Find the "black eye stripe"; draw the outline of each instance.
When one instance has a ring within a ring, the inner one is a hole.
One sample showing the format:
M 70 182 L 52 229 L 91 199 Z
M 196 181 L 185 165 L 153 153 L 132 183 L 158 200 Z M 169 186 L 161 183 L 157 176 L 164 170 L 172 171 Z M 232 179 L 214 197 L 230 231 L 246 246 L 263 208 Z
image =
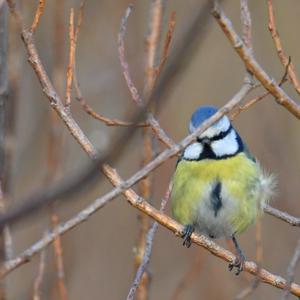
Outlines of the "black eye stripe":
M 220 132 L 219 134 L 210 138 L 207 139 L 209 139 L 211 142 L 220 140 L 227 136 L 233 129 L 232 125 L 230 125 L 230 127 L 225 131 Z M 208 138 L 204 136 L 204 138 L 197 138 L 197 142 L 202 143 L 203 140 Z

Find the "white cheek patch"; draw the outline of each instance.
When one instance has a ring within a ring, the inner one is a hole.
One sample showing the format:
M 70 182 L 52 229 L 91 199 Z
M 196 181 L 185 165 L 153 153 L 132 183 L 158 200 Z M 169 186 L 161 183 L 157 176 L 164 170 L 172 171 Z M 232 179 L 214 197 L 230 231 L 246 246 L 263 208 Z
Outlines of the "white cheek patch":
M 200 138 L 208 137 L 209 138 L 216 136 L 222 132 L 224 132 L 228 130 L 230 126 L 230 122 L 226 115 L 225 116 L 221 118 L 217 123 L 210 127 L 200 135 Z
M 203 148 L 202 144 L 198 143 L 194 143 L 190 145 L 185 149 L 183 156 L 185 159 L 192 160 L 197 160 L 200 156 L 203 150 Z
M 221 157 L 227 155 L 231 155 L 235 154 L 238 150 L 239 149 L 239 145 L 237 140 L 237 136 L 234 130 L 232 129 L 229 134 L 222 139 L 221 140 L 213 141 L 211 144 L 212 151 L 214 152 L 217 157 Z

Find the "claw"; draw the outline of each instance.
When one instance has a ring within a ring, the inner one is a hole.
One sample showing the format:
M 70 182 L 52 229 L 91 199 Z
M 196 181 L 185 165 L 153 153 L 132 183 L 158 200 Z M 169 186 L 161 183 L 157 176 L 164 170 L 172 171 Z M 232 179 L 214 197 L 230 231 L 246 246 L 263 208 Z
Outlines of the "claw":
M 229 271 L 232 271 L 234 267 L 235 269 L 236 267 L 236 270 L 235 275 L 238 276 L 243 270 L 245 260 L 244 259 L 236 258 L 234 262 L 231 262 L 228 266 Z
M 183 242 L 183 246 L 186 246 L 188 249 L 191 245 L 191 239 L 190 237 L 191 235 L 194 231 L 194 227 L 191 225 L 186 225 L 182 234 Z

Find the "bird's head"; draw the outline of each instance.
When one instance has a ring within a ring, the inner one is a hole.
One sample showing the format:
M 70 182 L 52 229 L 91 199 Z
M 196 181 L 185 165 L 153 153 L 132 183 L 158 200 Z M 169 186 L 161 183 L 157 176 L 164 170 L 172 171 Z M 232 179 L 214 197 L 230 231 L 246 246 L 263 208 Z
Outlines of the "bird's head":
M 214 115 L 218 110 L 217 108 L 210 106 L 203 106 L 201 107 L 200 107 L 193 113 L 190 121 L 189 128 L 190 133 L 194 132 L 196 129 L 202 125 L 204 121 L 205 121 Z M 230 122 L 227 116 L 224 116 L 216 122 L 201 134 L 199 135 L 199 139 L 212 139 L 219 135 L 223 133 L 224 134 L 225 133 L 232 127 Z
M 193 160 L 197 160 L 203 158 L 224 158 L 232 156 L 236 154 L 242 150 L 243 144 L 237 132 L 236 132 L 227 116 L 224 116 L 216 122 L 207 129 L 197 137 L 197 142 L 192 144 L 186 148 L 185 152 L 183 157 L 187 159 Z M 192 115 L 189 125 L 189 130 L 191 134 L 208 119 L 215 114 L 218 110 L 217 108 L 210 106 L 202 106 L 197 109 Z

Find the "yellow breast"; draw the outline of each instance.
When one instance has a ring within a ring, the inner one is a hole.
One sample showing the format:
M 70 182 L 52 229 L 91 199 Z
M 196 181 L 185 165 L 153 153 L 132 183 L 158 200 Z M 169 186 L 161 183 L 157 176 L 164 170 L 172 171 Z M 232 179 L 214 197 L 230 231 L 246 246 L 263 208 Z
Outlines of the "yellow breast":
M 213 184 L 218 181 L 222 184 L 222 196 L 231 200 L 234 204 L 230 210 L 228 208 L 226 219 L 232 227 L 234 232 L 240 232 L 246 229 L 247 226 L 254 221 L 257 216 L 260 196 L 259 181 L 261 171 L 258 165 L 247 157 L 243 152 L 233 157 L 219 160 L 206 159 L 199 161 L 189 161 L 183 160 L 178 163 L 173 180 L 173 187 L 171 196 L 172 202 L 172 208 L 174 216 L 178 221 L 185 225 L 197 222 L 201 201 L 209 201 L 209 193 Z M 223 225 L 228 227 L 228 224 Z

